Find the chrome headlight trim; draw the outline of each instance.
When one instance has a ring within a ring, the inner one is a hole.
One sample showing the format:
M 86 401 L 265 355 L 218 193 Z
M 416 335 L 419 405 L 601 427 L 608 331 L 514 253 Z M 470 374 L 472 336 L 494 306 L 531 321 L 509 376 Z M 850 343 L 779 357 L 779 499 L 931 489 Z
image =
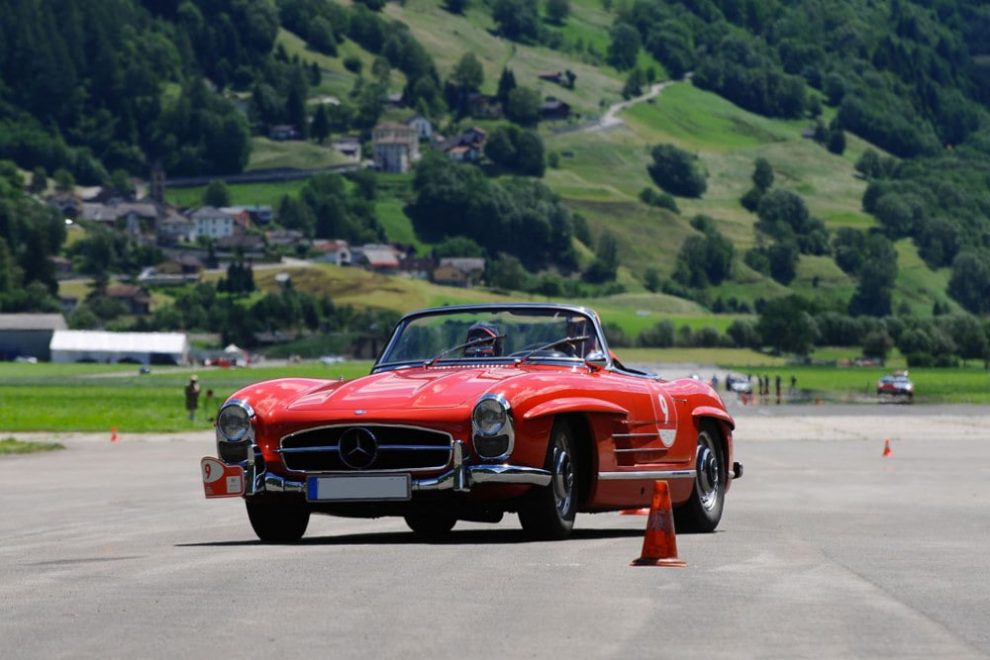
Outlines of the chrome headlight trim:
M 514 419 L 512 415 L 511 406 L 505 396 L 499 393 L 490 393 L 480 397 L 472 410 L 471 418 L 472 424 L 472 437 L 491 438 L 502 436 L 507 436 L 508 440 L 505 452 L 497 456 L 482 456 L 479 452 L 478 456 L 485 460 L 506 460 L 511 454 L 514 447 L 515 432 L 514 427 Z M 490 407 L 490 402 L 495 402 L 502 409 L 502 420 L 498 427 L 488 429 L 485 433 L 479 423 L 477 414 L 481 406 Z
M 218 414 L 216 426 L 218 439 L 227 442 L 236 443 L 253 439 L 253 421 L 255 414 L 252 407 L 245 401 L 233 399 L 223 404 Z M 228 433 L 224 428 L 224 418 L 232 416 L 241 417 L 242 428 Z

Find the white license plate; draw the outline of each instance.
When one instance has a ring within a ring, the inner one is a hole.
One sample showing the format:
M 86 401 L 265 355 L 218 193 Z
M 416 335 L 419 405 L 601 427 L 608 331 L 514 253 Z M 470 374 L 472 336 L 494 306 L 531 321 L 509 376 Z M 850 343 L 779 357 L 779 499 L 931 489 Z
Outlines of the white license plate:
M 402 501 L 411 499 L 410 475 L 406 474 L 396 475 L 349 475 L 318 477 L 309 477 L 307 484 L 307 500 L 312 501 Z

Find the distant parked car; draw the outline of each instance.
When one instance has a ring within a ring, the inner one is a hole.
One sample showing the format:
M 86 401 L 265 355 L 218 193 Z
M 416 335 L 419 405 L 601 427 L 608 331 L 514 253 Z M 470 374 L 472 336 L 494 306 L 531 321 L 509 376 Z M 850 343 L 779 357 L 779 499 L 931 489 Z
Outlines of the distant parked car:
M 877 396 L 882 400 L 905 400 L 909 402 L 913 401 L 914 389 L 914 385 L 908 376 L 908 372 L 895 372 L 892 374 L 883 376 L 877 383 Z
M 750 379 L 745 377 L 728 374 L 726 377 L 726 390 L 734 392 L 748 394 L 752 392 L 752 385 Z

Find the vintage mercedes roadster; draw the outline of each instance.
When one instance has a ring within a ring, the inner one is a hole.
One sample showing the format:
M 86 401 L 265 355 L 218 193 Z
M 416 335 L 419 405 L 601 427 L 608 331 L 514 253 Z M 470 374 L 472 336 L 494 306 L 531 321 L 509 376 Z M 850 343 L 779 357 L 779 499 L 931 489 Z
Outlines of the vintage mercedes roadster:
M 349 381 L 290 378 L 260 382 L 238 391 L 220 407 L 216 428 L 218 458 L 202 458 L 202 476 L 207 497 L 244 497 L 251 526 L 262 541 L 289 542 L 302 538 L 312 513 L 357 517 L 402 516 L 415 533 L 433 537 L 449 532 L 458 520 L 497 522 L 508 512 L 516 512 L 526 534 L 537 539 L 563 539 L 571 532 L 577 512 L 598 512 L 648 506 L 654 480 L 668 480 L 678 530 L 713 531 L 719 523 L 730 481 L 742 475 L 742 465 L 733 459 L 732 420 L 718 394 L 706 383 L 690 379 L 668 381 L 623 366 L 609 349 L 598 314 L 583 307 L 547 304 L 486 304 L 421 310 L 402 317 L 369 375 Z

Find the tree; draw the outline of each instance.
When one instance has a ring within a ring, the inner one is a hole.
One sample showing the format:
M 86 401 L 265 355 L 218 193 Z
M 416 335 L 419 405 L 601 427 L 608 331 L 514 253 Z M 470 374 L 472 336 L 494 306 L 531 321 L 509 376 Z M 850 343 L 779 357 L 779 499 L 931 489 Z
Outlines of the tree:
M 330 120 L 325 105 L 321 103 L 317 108 L 314 114 L 311 129 L 311 135 L 318 143 L 323 144 L 330 134 Z
M 75 180 L 72 174 L 67 170 L 63 168 L 60 168 L 54 171 L 53 177 L 55 181 L 55 189 L 60 192 L 71 192 L 75 186 Z
M 479 90 L 484 81 L 484 72 L 481 63 L 473 52 L 468 52 L 462 56 L 451 75 L 451 81 L 459 87 L 464 93 L 475 92 Z
M 778 298 L 767 302 L 757 321 L 757 330 L 764 345 L 772 346 L 775 353 L 788 352 L 806 356 L 814 345 L 818 335 L 817 325 L 811 314 L 811 305 L 804 298 L 794 295 Z
M 203 193 L 202 200 L 203 205 L 216 207 L 217 208 L 230 206 L 231 201 L 229 188 L 223 179 L 214 179 L 208 184 Z
M 771 164 L 764 158 L 761 157 L 756 159 L 752 176 L 752 180 L 755 187 L 761 191 L 765 192 L 774 184 L 774 173 Z
M 651 177 L 657 185 L 671 194 L 687 197 L 700 197 L 707 189 L 706 175 L 697 156 L 689 153 L 675 146 L 663 144 L 655 146 L 650 153 L 654 161 L 648 166 L 648 171 Z
M 619 22 L 611 29 L 610 42 L 606 58 L 607 62 L 619 70 L 627 70 L 635 66 L 641 44 L 641 38 L 638 30 L 629 23 Z
M 33 171 L 29 189 L 33 193 L 37 194 L 42 193 L 47 189 L 48 181 L 47 172 L 43 166 L 38 166 Z
M 627 100 L 641 95 L 644 76 L 643 72 L 638 68 L 633 68 L 629 75 L 622 90 L 622 97 Z
M 770 274 L 773 279 L 781 284 L 788 285 L 796 277 L 796 269 L 799 257 L 799 251 L 796 245 L 789 241 L 782 241 L 774 244 L 767 249 L 767 256 Z
M 878 359 L 882 362 L 885 361 L 889 352 L 893 347 L 893 341 L 885 329 L 878 329 L 868 333 L 863 339 L 862 351 L 865 357 Z
M 540 31 L 539 17 L 537 9 L 538 5 L 530 0 L 496 0 L 492 8 L 492 17 L 498 27 L 500 34 L 509 39 L 526 43 L 534 43 L 539 41 Z
M 540 111 L 541 99 L 539 92 L 531 88 L 519 86 L 511 90 L 508 95 L 508 102 L 504 109 L 507 119 L 523 126 L 534 126 L 539 122 L 541 115 Z
M 954 259 L 948 289 L 949 294 L 965 308 L 973 314 L 985 314 L 990 313 L 990 254 L 983 251 L 970 249 L 962 252 Z
M 600 237 L 596 254 L 596 258 L 584 275 L 585 280 L 592 283 L 602 283 L 614 280 L 619 266 L 618 245 L 614 235 L 606 230 Z
M 554 23 L 559 25 L 563 24 L 570 12 L 570 5 L 569 0 L 546 0 L 546 10 L 548 18 Z
M 514 74 L 512 70 L 506 67 L 502 71 L 500 76 L 496 95 L 503 108 L 508 104 L 510 94 L 517 86 Z
M 444 3 L 445 8 L 451 13 L 456 14 L 463 14 L 469 4 L 469 0 L 445 0 Z

